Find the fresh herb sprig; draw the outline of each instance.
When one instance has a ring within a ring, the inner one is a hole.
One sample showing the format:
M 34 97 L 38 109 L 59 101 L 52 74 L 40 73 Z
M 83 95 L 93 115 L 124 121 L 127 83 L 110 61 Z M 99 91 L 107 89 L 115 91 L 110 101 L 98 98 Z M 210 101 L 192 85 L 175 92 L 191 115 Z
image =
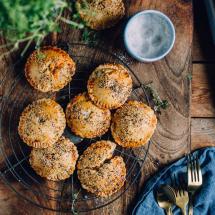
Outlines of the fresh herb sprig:
M 88 27 L 87 26 L 85 22 L 81 19 L 80 15 L 77 11 L 77 8 L 81 9 L 82 13 L 87 14 L 90 16 L 96 16 L 95 12 L 91 11 L 91 10 L 88 4 L 87 0 L 83 0 L 79 2 L 75 2 L 72 5 L 72 10 L 76 12 L 74 13 L 73 14 L 72 19 L 77 22 L 82 24 L 85 27 L 83 28 L 82 29 L 82 40 L 86 43 L 90 45 L 96 44 L 96 41 L 97 43 L 99 36 L 100 38 L 100 33 L 97 31 L 93 30 Z M 72 0 L 74 1 L 76 0 Z
M 192 81 L 192 74 L 190 72 L 187 76 L 187 79 L 190 81 Z
M 4 0 L 0 2 L 0 9 L 1 13 L 0 22 L 0 29 L 1 33 L 6 39 L 8 43 L 0 48 L 6 47 L 10 48 L 8 52 L 9 53 L 19 48 L 19 45 L 23 42 L 27 42 L 26 46 L 23 51 L 21 55 L 23 55 L 25 51 L 30 46 L 31 42 L 35 41 L 37 48 L 45 36 L 49 33 L 59 31 L 58 27 L 57 22 L 60 18 L 63 11 L 67 6 L 66 2 L 62 0 L 45 0 L 47 1 L 41 0 L 36 1 L 32 0 L 15 0 L 17 1 L 9 0 Z
M 101 35 L 101 33 L 97 31 L 89 29 L 88 27 L 85 27 L 82 32 L 82 40 L 86 43 L 90 45 L 96 45 L 99 40 L 99 39 Z
M 35 43 L 36 48 L 38 48 L 45 37 L 50 33 L 55 32 L 61 31 L 59 25 L 61 21 L 68 24 L 74 28 L 84 29 L 85 25 L 81 20 L 79 15 L 75 9 L 75 1 L 59 0 L 15 0 L 2 0 L 0 3 L 0 36 L 3 36 L 6 40 L 7 44 L 0 46 L 0 50 L 2 54 L 0 58 L 18 49 L 21 43 L 25 42 L 26 45 L 22 51 L 21 56 L 24 54 L 33 41 Z M 70 10 L 72 15 L 71 19 L 67 19 L 63 17 L 63 11 L 66 9 Z M 9 50 L 6 52 L 1 51 L 5 48 Z M 84 7 L 85 10 L 87 6 L 85 2 Z M 86 0 L 82 1 L 86 2 Z
M 81 188 L 77 193 L 73 193 L 72 196 L 72 200 L 71 211 L 73 215 L 78 215 L 78 211 L 76 209 L 76 203 L 79 195 L 81 191 Z
M 168 101 L 166 100 L 162 100 L 155 89 L 153 88 L 151 84 L 146 84 L 148 85 L 143 85 L 144 88 L 149 95 L 151 100 L 153 101 L 153 107 L 155 112 L 161 113 L 161 109 L 167 109 L 169 105 Z

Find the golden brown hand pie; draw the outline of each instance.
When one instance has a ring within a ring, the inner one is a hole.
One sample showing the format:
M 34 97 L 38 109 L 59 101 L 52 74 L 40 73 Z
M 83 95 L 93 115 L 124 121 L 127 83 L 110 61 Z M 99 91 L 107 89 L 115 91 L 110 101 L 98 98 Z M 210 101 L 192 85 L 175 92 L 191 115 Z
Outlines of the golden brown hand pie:
M 63 133 L 66 125 L 66 121 L 64 112 L 60 105 L 54 101 L 50 99 L 40 99 L 27 106 L 22 113 L 20 119 L 18 129 L 19 134 L 23 141 L 30 146 L 38 148 L 45 148 L 54 144 L 59 138 Z
M 98 196 L 106 197 L 111 195 L 119 190 L 124 184 L 126 176 L 126 169 L 125 164 L 122 157 L 118 156 L 112 156 L 116 146 L 116 144 L 110 141 L 106 141 L 102 140 L 95 143 L 88 147 L 81 156 L 79 160 L 77 165 L 78 173 L 78 177 L 81 183 L 82 187 L 88 191 L 97 195 Z
M 70 175 L 74 172 L 77 159 L 78 159 L 78 152 L 75 145 L 67 138 L 66 138 L 62 136 L 59 140 L 50 147 L 43 149 L 39 149 L 33 148 L 31 152 L 29 161 L 32 167 L 36 172 L 39 175 L 53 181 L 63 180 L 70 177 Z
M 82 19 L 85 21 L 86 25 L 93 29 L 98 30 L 100 30 L 114 26 L 124 15 L 125 13 L 125 9 L 124 4 L 122 0 L 77 0 L 76 7 Z
M 35 50 L 29 57 L 25 66 L 25 75 L 29 83 L 36 89 L 42 92 L 51 92 L 58 91 L 68 84 L 71 80 L 75 72 L 75 63 L 66 52 L 57 47 L 53 47 L 47 46 L 49 47 L 44 47 L 38 50 Z
M 89 95 L 93 102 L 98 106 L 102 108 L 114 109 L 119 107 L 125 103 L 127 99 L 130 95 L 132 88 L 132 80 L 130 75 L 126 68 L 119 64 L 105 64 L 97 67 L 90 76 L 89 80 L 88 81 L 88 87 L 87 85 Z
M 102 109 L 93 104 L 89 97 L 88 97 L 87 93 L 82 93 L 77 96 L 71 100 L 66 109 L 66 117 L 68 126 L 71 128 L 72 132 L 73 132 L 77 135 L 84 138 L 92 138 L 103 135 L 105 133 L 106 133 L 110 126 L 111 114 L 109 110 L 107 109 Z
M 112 134 L 115 141 L 120 145 L 124 147 L 137 147 L 142 146 L 147 143 L 153 134 L 156 127 L 157 121 L 156 115 L 155 115 L 153 110 L 148 106 L 143 103 L 135 101 L 129 101 L 116 111 L 112 120 L 111 129 Z

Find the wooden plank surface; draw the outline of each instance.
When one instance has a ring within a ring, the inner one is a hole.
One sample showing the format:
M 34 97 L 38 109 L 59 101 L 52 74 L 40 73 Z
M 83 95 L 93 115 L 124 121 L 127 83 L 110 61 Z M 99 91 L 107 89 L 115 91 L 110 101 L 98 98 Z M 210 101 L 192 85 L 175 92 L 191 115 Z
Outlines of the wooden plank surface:
M 176 159 L 181 156 L 187 151 L 190 137 L 190 123 L 189 119 L 190 115 L 190 83 L 187 77 L 191 72 L 191 58 L 192 36 L 193 31 L 192 14 L 192 7 L 190 1 L 141 1 L 142 5 L 139 1 L 132 1 L 132 3 L 142 9 L 150 8 L 157 9 L 167 14 L 173 22 L 176 28 L 176 42 L 174 47 L 170 54 L 165 59 L 152 64 L 133 63 L 132 67 L 138 74 L 142 82 L 148 82 L 152 81 L 155 88 L 159 93 L 162 98 L 168 98 L 170 105 L 167 112 L 164 111 L 159 118 L 160 123 L 158 126 L 153 139 L 153 144 L 151 148 L 150 154 L 156 161 L 162 165 Z M 135 11 L 134 7 L 131 8 Z
M 192 86 L 192 102 L 191 109 L 192 117 L 215 117 L 215 107 L 214 102 L 215 94 L 214 96 L 215 88 L 215 64 L 193 64 Z
M 215 48 L 212 42 L 211 33 L 209 28 L 207 16 L 203 1 L 201 0 L 193 1 L 194 5 L 194 27 L 193 50 L 193 68 L 192 91 L 192 109 L 191 107 L 192 115 L 191 128 L 192 150 L 208 146 L 215 146 L 215 131 L 214 127 L 215 121 L 215 94 L 214 96 L 215 88 L 214 76 L 215 62 Z
M 126 4 L 127 8 L 127 17 L 143 9 L 156 9 L 161 11 L 168 15 L 172 20 L 176 28 L 176 43 L 171 53 L 164 59 L 158 62 L 151 64 L 145 64 L 139 63 L 126 56 L 130 62 L 130 66 L 136 73 L 143 83 L 147 83 L 153 81 L 153 86 L 159 93 L 161 98 L 168 99 L 170 104 L 168 111 L 164 111 L 159 117 L 160 122 L 153 138 L 153 143 L 150 149 L 149 157 L 146 162 L 146 164 L 142 170 L 142 174 L 140 178 L 123 196 L 113 203 L 106 207 L 86 214 L 124 214 L 130 214 L 139 192 L 143 186 L 143 182 L 160 167 L 180 157 L 189 150 L 190 138 L 190 82 L 187 77 L 190 73 L 192 69 L 191 60 L 192 32 L 193 32 L 192 13 L 192 5 L 191 1 L 179 0 L 128 0 Z M 105 40 L 108 44 L 103 42 L 101 43 L 115 53 L 125 53 L 122 43 L 121 35 L 122 25 L 105 32 L 110 31 L 109 35 Z M 31 214 L 37 214 L 38 209 L 27 203 L 19 204 L 24 200 L 13 197 L 15 196 L 9 191 L 7 202 L 3 204 L 4 208 L 8 208 L 9 214 L 13 214 L 15 205 L 21 205 L 17 214 L 27 214 L 29 210 Z M 60 42 L 65 42 L 69 39 L 73 40 L 79 36 L 76 32 L 72 32 L 68 27 L 64 26 L 63 31 L 63 35 L 58 35 L 57 38 Z M 49 211 L 44 210 L 40 210 L 39 214 L 54 214 Z M 5 61 L 4 70 L 9 67 L 8 61 Z M 1 189 L 4 193 L 4 186 L 2 185 Z
M 192 150 L 193 150 L 204 147 L 211 146 L 215 146 L 215 119 L 213 118 L 194 118 L 196 119 L 192 119 L 191 123 L 192 127 L 191 126 L 192 138 Z
M 193 68 L 192 91 L 192 117 L 196 117 L 191 120 L 191 128 L 192 150 L 208 146 L 215 146 L 215 131 L 214 127 L 215 121 L 215 106 L 214 104 L 215 98 L 214 94 L 215 90 L 214 76 L 215 62 L 215 48 L 213 44 L 207 18 L 207 16 L 203 1 L 201 0 L 193 1 L 194 5 L 194 27 L 193 50 Z

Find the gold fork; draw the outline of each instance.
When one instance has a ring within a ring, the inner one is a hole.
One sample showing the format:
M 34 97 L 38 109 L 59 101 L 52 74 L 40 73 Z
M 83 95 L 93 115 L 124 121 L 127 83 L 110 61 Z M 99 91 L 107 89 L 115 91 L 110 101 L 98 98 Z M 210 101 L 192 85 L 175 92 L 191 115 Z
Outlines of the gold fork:
M 188 171 L 188 190 L 190 199 L 189 204 L 189 215 L 193 215 L 193 199 L 195 191 L 201 187 L 202 183 L 203 183 L 201 170 L 197 157 L 192 158 L 191 155 L 188 155 L 188 165 L 187 163 Z
M 186 207 L 189 201 L 189 198 L 188 193 L 184 188 L 184 183 L 183 183 L 181 178 L 180 182 L 180 186 L 177 182 L 175 174 L 173 176 L 173 181 L 175 193 L 175 203 L 181 210 L 183 215 L 184 215 L 188 214 L 186 212 Z

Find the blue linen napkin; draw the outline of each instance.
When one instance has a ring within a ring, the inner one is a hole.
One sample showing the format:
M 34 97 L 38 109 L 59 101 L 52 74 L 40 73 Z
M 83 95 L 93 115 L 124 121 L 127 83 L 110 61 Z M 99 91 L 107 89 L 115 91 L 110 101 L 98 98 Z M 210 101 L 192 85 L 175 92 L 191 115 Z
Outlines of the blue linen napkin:
M 184 157 L 169 166 L 164 168 L 150 179 L 146 184 L 143 191 L 140 196 L 139 200 L 133 210 L 132 215 L 160 215 L 165 214 L 165 211 L 159 207 L 156 201 L 156 192 L 158 187 L 163 184 L 167 184 L 171 185 L 171 178 L 175 173 L 177 178 L 181 174 L 187 183 L 187 162 L 186 157 Z M 200 189 L 196 192 L 194 202 L 194 215 L 215 215 L 215 147 L 209 147 L 207 148 L 201 149 L 192 153 L 199 158 L 199 162 L 202 170 L 203 180 L 203 184 Z M 174 206 L 173 211 L 174 215 L 178 215 L 181 214 L 180 210 Z

